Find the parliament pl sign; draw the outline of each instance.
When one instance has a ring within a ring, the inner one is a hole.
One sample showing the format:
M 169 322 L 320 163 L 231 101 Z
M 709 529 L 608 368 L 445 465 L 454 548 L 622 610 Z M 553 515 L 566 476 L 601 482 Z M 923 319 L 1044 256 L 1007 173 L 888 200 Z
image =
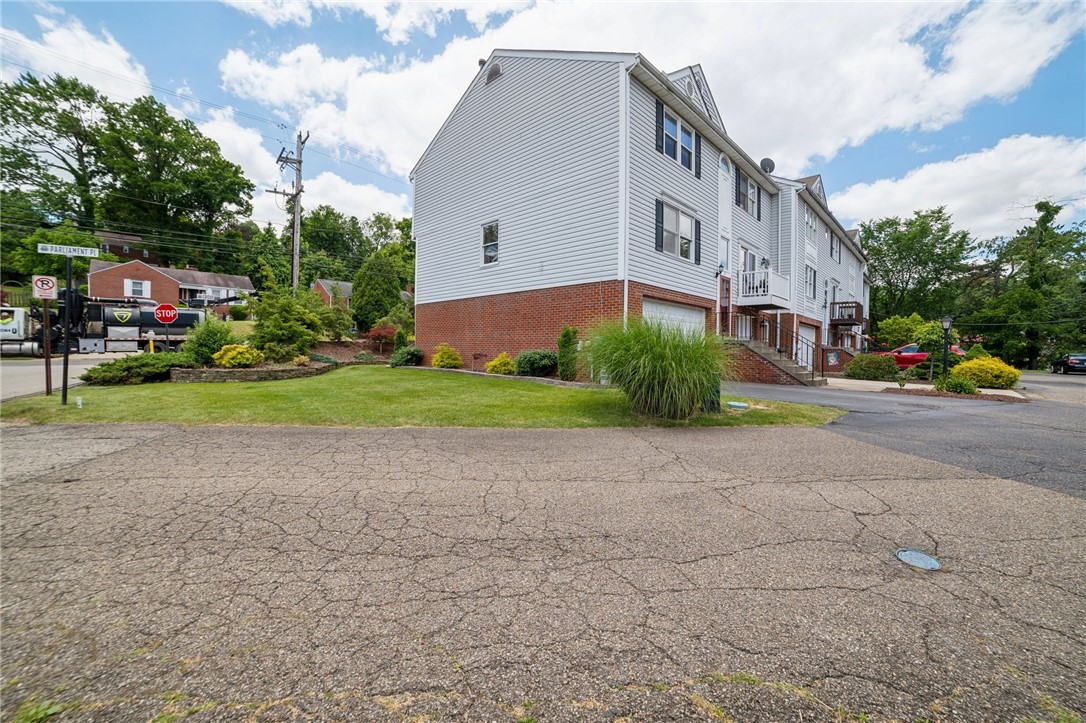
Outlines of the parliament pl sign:
M 45 254 L 62 255 L 72 257 L 81 257 L 98 258 L 100 249 L 92 247 L 77 247 L 60 245 L 43 243 L 38 243 L 37 248 L 38 252 Z

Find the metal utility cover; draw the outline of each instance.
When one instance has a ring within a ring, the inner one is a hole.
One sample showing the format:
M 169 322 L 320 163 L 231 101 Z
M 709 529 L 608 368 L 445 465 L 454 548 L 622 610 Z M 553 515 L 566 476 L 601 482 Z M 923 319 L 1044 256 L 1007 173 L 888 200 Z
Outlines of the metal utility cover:
M 941 569 L 941 563 L 935 558 L 915 549 L 901 549 L 896 552 L 896 557 L 904 563 L 912 567 L 928 571 L 936 571 Z

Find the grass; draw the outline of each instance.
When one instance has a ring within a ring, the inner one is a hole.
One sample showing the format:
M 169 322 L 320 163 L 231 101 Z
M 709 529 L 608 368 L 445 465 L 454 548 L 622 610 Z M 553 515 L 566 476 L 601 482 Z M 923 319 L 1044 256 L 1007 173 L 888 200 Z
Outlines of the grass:
M 251 335 L 256 322 L 250 320 L 242 321 L 236 321 L 230 320 L 226 322 L 233 336 L 239 339 L 246 339 Z
M 23 419 L 36 424 L 65 423 L 144 423 L 331 426 L 352 427 L 448 427 L 549 428 L 629 427 L 654 424 L 634 414 L 624 395 L 616 389 L 572 388 L 527 381 L 374 366 L 351 366 L 316 377 L 268 382 L 234 383 L 151 384 L 121 387 L 78 387 L 84 406 L 61 406 L 57 397 L 35 396 L 11 400 L 0 405 L 0 418 Z M 844 413 L 839 410 L 809 405 L 725 397 L 725 401 L 747 401 L 752 407 L 740 412 L 727 411 L 714 415 L 697 415 L 683 426 L 822 425 Z

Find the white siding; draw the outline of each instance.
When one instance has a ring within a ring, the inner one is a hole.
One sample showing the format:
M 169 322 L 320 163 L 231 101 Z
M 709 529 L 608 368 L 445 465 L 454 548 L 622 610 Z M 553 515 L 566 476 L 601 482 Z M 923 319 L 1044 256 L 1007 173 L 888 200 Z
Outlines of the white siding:
M 655 97 L 636 80 L 630 78 L 629 109 L 629 276 L 631 280 L 716 300 L 716 270 L 719 262 L 718 179 L 719 150 L 702 138 L 702 178 L 655 149 Z M 701 223 L 701 265 L 655 250 L 655 203 L 657 198 L 692 215 Z M 668 107 L 669 112 L 678 114 L 680 109 Z
M 617 177 L 619 166 L 619 65 L 614 62 L 494 56 L 504 72 L 488 85 L 484 68 L 416 169 L 414 176 L 414 233 L 417 239 L 416 300 L 422 303 L 581 283 L 618 278 L 619 200 Z M 499 223 L 499 263 L 482 266 L 482 238 L 483 223 Z

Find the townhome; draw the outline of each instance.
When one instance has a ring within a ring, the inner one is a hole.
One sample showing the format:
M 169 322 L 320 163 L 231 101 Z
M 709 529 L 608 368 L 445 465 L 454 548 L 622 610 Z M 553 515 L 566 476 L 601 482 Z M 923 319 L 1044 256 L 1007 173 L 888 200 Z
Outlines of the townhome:
M 750 341 L 747 353 L 758 359 L 770 336 L 767 327 L 771 319 L 776 333 L 785 328 L 782 314 L 792 314 L 793 336 L 812 334 L 801 328 L 799 321 L 818 322 L 821 297 L 805 285 L 806 249 L 798 246 L 796 214 L 802 205 L 812 208 L 837 242 L 833 253 L 842 253 L 847 235 L 806 183 L 785 181 L 771 176 L 773 163 L 767 159 L 758 164 L 729 137 L 700 65 L 665 74 L 638 54 L 499 50 L 480 62 L 478 73 L 410 174 L 415 185 L 414 232 L 416 241 L 416 342 L 429 355 L 438 343 L 449 342 L 477 369 L 500 353 L 554 347 L 563 324 L 585 329 L 600 321 L 644 316 L 698 331 L 723 332 Z M 812 355 L 821 355 L 827 322 L 801 326 L 814 328 Z M 815 287 L 826 273 L 816 237 L 813 258 Z M 847 272 L 840 272 L 839 293 L 847 297 Z

